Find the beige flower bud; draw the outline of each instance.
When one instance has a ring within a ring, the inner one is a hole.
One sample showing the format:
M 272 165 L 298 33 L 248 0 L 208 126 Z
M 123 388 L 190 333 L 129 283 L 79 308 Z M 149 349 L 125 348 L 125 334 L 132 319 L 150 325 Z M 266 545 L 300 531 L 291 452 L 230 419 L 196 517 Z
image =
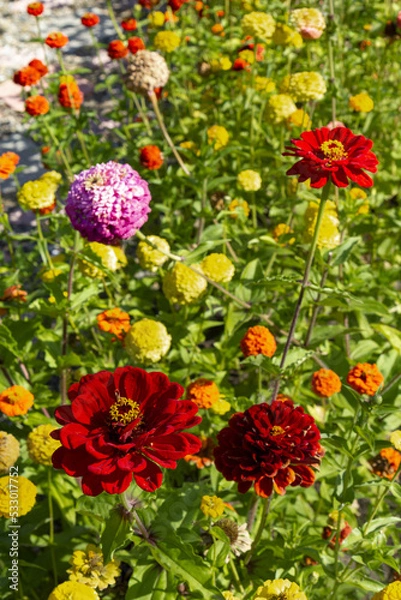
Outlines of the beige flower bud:
M 128 89 L 136 93 L 145 94 L 153 92 L 155 88 L 164 87 L 168 81 L 170 73 L 165 59 L 158 53 L 145 50 L 142 50 L 131 56 L 128 64 L 125 82 Z

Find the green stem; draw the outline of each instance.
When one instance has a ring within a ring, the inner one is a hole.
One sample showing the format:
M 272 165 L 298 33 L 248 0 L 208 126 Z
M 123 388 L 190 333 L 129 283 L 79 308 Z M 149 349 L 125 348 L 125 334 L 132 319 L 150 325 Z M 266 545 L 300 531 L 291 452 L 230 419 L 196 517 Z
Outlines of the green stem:
M 125 38 L 121 28 L 120 27 L 117 22 L 114 11 L 113 9 L 111 0 L 107 0 L 107 8 L 109 15 L 111 21 L 116 32 L 120 39 L 124 41 Z
M 180 166 L 186 175 L 191 176 L 190 172 L 177 151 L 172 140 L 171 139 L 165 126 L 162 115 L 159 108 L 157 99 L 155 94 L 156 93 L 152 92 L 148 94 L 158 122 L 159 126 L 166 141 Z
M 49 542 L 53 571 L 54 581 L 54 585 L 57 586 L 58 582 L 57 564 L 56 562 L 54 548 L 54 518 L 53 501 L 51 488 L 52 484 L 51 478 L 52 472 L 50 467 L 48 470 L 48 497 L 49 519 Z
M 141 105 L 136 94 L 133 92 L 128 91 L 128 92 L 133 99 L 136 108 L 145 126 L 147 132 L 150 138 L 153 135 L 149 120 L 147 116 L 145 111 Z
M 87 165 L 89 166 L 91 165 L 91 161 L 88 152 L 86 145 L 84 136 L 80 130 L 76 129 L 75 133 L 76 133 L 78 139 L 86 161 L 87 161 Z
M 248 565 L 250 562 L 255 551 L 262 536 L 263 532 L 265 528 L 266 520 L 271 505 L 272 495 L 268 496 L 270 497 L 265 498 L 262 505 L 263 507 L 260 521 L 251 549 L 248 554 L 245 560 L 245 564 Z
M 328 36 L 328 55 L 329 63 L 330 81 L 333 88 L 334 88 L 336 81 L 335 68 L 333 46 L 332 36 L 330 33 Z M 335 14 L 334 13 L 334 0 L 329 0 L 329 13 L 328 17 L 334 25 Z M 332 122 L 334 123 L 336 120 L 336 98 L 333 92 L 332 99 Z
M 72 181 L 74 177 L 74 174 L 70 166 L 66 156 L 59 142 L 51 129 L 45 120 L 42 120 L 43 125 L 44 123 L 45 128 L 51 139 L 60 153 L 61 158 L 65 167 L 68 178 Z
M 37 228 L 38 232 L 38 236 L 42 247 L 49 266 L 52 270 L 54 267 L 48 248 L 47 241 L 44 237 L 42 229 L 41 224 L 40 214 L 38 212 L 36 215 Z
M 324 212 L 326 200 L 328 199 L 330 188 L 330 182 L 328 182 L 323 189 L 316 222 L 312 241 L 307 259 L 304 275 L 297 303 L 295 309 L 287 340 L 280 363 L 280 369 L 284 368 L 286 360 L 292 341 L 295 331 L 301 308 L 306 289 L 308 285 L 310 273 L 316 251 L 319 234 Z M 272 398 L 272 402 L 276 399 L 280 386 L 280 379 L 277 379 L 273 391 Z
M 230 554 L 229 558 L 229 562 L 231 570 L 233 574 L 234 580 L 237 588 L 242 594 L 246 593 L 241 583 L 239 575 L 235 565 L 234 560 L 231 554 Z

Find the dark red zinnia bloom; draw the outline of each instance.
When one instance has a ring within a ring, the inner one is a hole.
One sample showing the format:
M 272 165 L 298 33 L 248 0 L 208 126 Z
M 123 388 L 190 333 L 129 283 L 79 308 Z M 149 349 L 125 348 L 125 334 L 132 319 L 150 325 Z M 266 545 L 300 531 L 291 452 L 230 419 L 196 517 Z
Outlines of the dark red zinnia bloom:
M 168 0 L 168 4 L 172 10 L 173 12 L 177 12 L 188 0 Z
M 174 469 L 177 465 L 177 460 L 200 451 L 201 442 L 195 435 L 181 432 L 198 424 L 202 419 L 196 415 L 198 408 L 192 401 L 179 400 L 185 390 L 180 384 L 170 382 L 166 375 L 158 372 L 148 373 L 141 369 L 128 366 L 116 369 L 114 373 L 104 371 L 84 377 L 68 389 L 71 406 L 58 407 L 55 411 L 55 418 L 63 427 L 51 435 L 63 444 L 52 456 L 54 468 L 63 469 L 69 476 L 82 477 L 82 489 L 85 495 L 95 496 L 105 491 L 111 494 L 124 492 L 134 479 L 138 486 L 147 491 L 152 492 L 161 486 L 163 476 L 159 466 Z
M 236 58 L 233 63 L 232 70 L 237 71 L 247 70 L 249 71 L 251 67 L 250 65 L 245 59 L 241 58 Z
M 100 20 L 99 16 L 94 13 L 88 12 L 81 17 L 81 21 L 82 25 L 88 28 L 91 28 L 99 24 Z
M 338 187 L 345 187 L 349 185 L 349 180 L 353 181 L 362 187 L 371 187 L 373 183 L 372 179 L 362 169 L 376 174 L 378 161 L 376 156 L 371 150 L 373 142 L 362 135 L 354 135 L 347 127 L 336 127 L 332 129 L 324 127 L 310 131 L 303 132 L 300 139 L 291 139 L 293 146 L 287 147 L 288 152 L 283 155 L 300 157 L 301 159 L 287 171 L 287 175 L 299 175 L 299 183 L 310 179 L 312 188 L 321 188 L 330 180 Z
M 246 493 L 254 483 L 255 492 L 260 496 L 265 497 L 271 496 L 273 490 L 282 495 L 288 485 L 308 487 L 314 483 L 315 475 L 311 467 L 318 467 L 324 451 L 319 442 L 320 434 L 312 416 L 305 413 L 302 407 L 294 407 L 292 400 L 276 401 L 271 404 L 263 403 L 252 406 L 243 413 L 237 413 L 232 416 L 227 427 L 218 434 L 218 446 L 214 451 L 216 467 L 228 481 L 237 481 L 239 493 Z
M 138 51 L 146 49 L 145 48 L 145 44 L 143 40 L 139 37 L 132 37 L 127 40 L 129 50 L 132 54 L 136 54 Z
M 28 66 L 32 67 L 38 71 L 41 77 L 45 76 L 48 72 L 48 68 L 47 67 L 41 60 L 37 59 L 32 59 L 28 64 Z
M 43 12 L 44 11 L 44 7 L 43 3 L 39 2 L 34 2 L 27 5 L 27 12 L 28 14 L 36 17 L 40 16 Z
M 126 31 L 133 31 L 137 29 L 137 21 L 133 18 L 129 18 L 131 19 L 126 19 L 121 22 L 121 27 Z
M 125 45 L 121 40 L 114 40 L 109 43 L 107 51 L 108 54 L 111 59 L 120 59 L 126 57 L 128 53 L 128 49 Z

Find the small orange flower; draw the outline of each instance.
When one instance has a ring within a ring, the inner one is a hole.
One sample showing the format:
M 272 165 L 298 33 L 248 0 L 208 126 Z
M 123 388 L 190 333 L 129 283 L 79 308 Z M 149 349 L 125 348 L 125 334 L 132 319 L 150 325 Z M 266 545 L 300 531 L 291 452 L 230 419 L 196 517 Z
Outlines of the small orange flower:
M 137 37 L 132 37 L 128 39 L 128 47 L 129 51 L 133 54 L 135 54 L 140 50 L 144 50 L 145 48 L 145 44 L 143 40 L 141 38 Z
M 15 83 L 24 87 L 27 86 L 31 86 L 36 84 L 40 80 L 41 76 L 38 70 L 31 66 L 27 66 L 14 73 L 13 79 L 14 83 Z
M 205 378 L 199 378 L 189 385 L 187 392 L 186 399 L 192 401 L 200 408 L 204 408 L 206 409 L 211 407 L 219 400 L 220 396 L 219 390 L 216 384 L 212 381 Z
M 72 76 L 68 75 L 60 77 L 60 83 L 58 95 L 58 100 L 61 106 L 65 108 L 70 108 L 79 109 L 83 101 L 84 97 L 78 85 Z
M 245 357 L 262 354 L 271 358 L 275 352 L 277 347 L 275 339 L 269 330 L 269 329 L 263 326 L 258 325 L 249 328 L 240 343 L 241 350 Z
M 19 157 L 16 153 L 12 152 L 5 152 L 0 157 L 0 179 L 6 179 L 14 172 L 19 161 Z
M 9 417 L 26 414 L 33 404 L 34 396 L 27 390 L 23 386 L 15 385 L 0 393 L 0 411 Z
M 46 207 L 42 208 L 38 210 L 39 214 L 43 216 L 44 215 L 51 213 L 55 209 L 56 205 L 56 201 L 54 201 L 54 203 Z
M 18 285 L 13 285 L 9 287 L 5 290 L 3 295 L 0 299 L 5 302 L 11 301 L 22 302 L 26 302 L 27 292 L 21 289 L 21 284 L 16 284 Z
M 32 116 L 38 116 L 43 115 L 48 113 L 50 109 L 50 106 L 48 101 L 45 97 L 40 95 L 31 96 L 26 99 L 25 104 L 25 108 L 27 113 Z
M 225 13 L 225 11 L 223 10 L 219 10 L 216 12 L 216 16 L 220 18 L 224 17 Z
M 51 48 L 55 48 L 58 49 L 63 47 L 68 43 L 69 39 L 67 36 L 60 32 L 52 32 L 47 36 L 45 40 L 45 44 Z
M 28 64 L 28 66 L 32 67 L 38 71 L 41 77 L 45 76 L 48 72 L 48 68 L 47 67 L 41 60 L 37 59 L 32 59 Z
M 391 480 L 393 479 L 400 466 L 401 462 L 401 453 L 393 448 L 389 447 L 381 450 L 378 455 L 373 458 L 369 460 L 373 473 L 380 477 L 382 477 Z
M 289 401 L 293 402 L 292 398 L 285 394 L 279 393 L 276 398 L 277 401 L 281 401 L 284 402 L 289 400 Z
M 140 149 L 140 161 L 142 165 L 146 168 L 150 170 L 158 170 L 163 164 L 163 155 L 158 147 L 154 145 L 148 145 Z
M 137 29 L 137 22 L 134 18 L 130 18 L 130 19 L 123 20 L 121 23 L 121 27 L 126 31 L 133 31 Z
M 235 59 L 232 66 L 232 70 L 237 71 L 245 70 L 249 71 L 251 67 L 251 66 L 245 59 L 241 58 L 236 58 L 238 59 Z
M 41 15 L 44 11 L 44 7 L 43 3 L 39 2 L 36 2 L 28 4 L 27 8 L 27 12 L 28 14 L 36 17 Z
M 95 26 L 100 22 L 100 18 L 95 14 L 90 12 L 86 12 L 81 18 L 81 21 L 82 25 L 88 28 L 94 27 Z
M 211 465 L 214 461 L 214 456 L 213 451 L 216 445 L 216 444 L 212 438 L 201 435 L 198 437 L 200 437 L 202 444 L 201 448 L 197 454 L 193 455 L 188 455 L 183 459 L 187 462 L 195 464 L 198 469 L 203 469 L 203 468 Z
M 128 53 L 128 49 L 125 45 L 121 40 L 114 40 L 109 43 L 108 47 L 107 52 L 110 58 L 114 60 L 116 59 L 120 59 L 126 57 Z
M 223 33 L 224 28 L 222 24 L 218 23 L 216 24 L 214 24 L 211 28 L 212 33 L 216 35 L 224 35 L 224 31 Z
M 119 308 L 113 308 L 105 311 L 98 315 L 97 316 L 97 322 L 100 330 L 113 334 L 119 339 L 122 340 L 130 328 L 130 315 Z
M 363 363 L 359 363 L 349 371 L 347 378 L 347 383 L 356 391 L 361 394 L 365 394 L 373 397 L 385 379 L 378 369 L 376 364 Z
M 311 386 L 314 393 L 321 397 L 329 398 L 336 393 L 341 391 L 341 381 L 337 374 L 333 370 L 323 368 L 313 373 L 312 378 Z

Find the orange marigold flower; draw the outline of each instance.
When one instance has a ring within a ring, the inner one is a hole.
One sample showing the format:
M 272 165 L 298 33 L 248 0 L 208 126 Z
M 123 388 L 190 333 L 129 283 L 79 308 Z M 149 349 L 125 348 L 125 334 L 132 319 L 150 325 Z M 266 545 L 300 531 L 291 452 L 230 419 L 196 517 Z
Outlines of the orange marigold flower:
M 0 157 L 0 179 L 6 179 L 14 172 L 17 165 L 19 161 L 19 156 L 12 152 L 5 152 Z
M 81 21 L 82 25 L 88 28 L 94 27 L 95 26 L 100 22 L 100 18 L 95 13 L 87 12 L 81 17 Z
M 70 108 L 79 109 L 83 101 L 84 97 L 78 85 L 72 76 L 68 75 L 60 77 L 60 83 L 58 95 L 58 100 L 61 106 L 65 108 Z
M 356 391 L 361 394 L 365 394 L 373 397 L 385 379 L 379 370 L 376 364 L 363 363 L 359 363 L 349 371 L 347 378 L 347 383 Z
M 47 36 L 45 40 L 45 44 L 49 46 L 50 48 L 54 48 L 58 49 L 63 47 L 68 43 L 69 39 L 67 36 L 60 32 L 52 32 Z
M 214 382 L 205 378 L 199 378 L 189 385 L 187 392 L 186 399 L 192 401 L 200 408 L 204 408 L 206 409 L 211 407 L 220 399 L 220 393 L 218 387 Z
M 121 22 L 121 27 L 126 31 L 133 31 L 137 29 L 137 23 L 136 19 L 132 18 L 128 19 L 126 19 Z
M 27 66 L 14 73 L 13 79 L 14 83 L 15 83 L 24 87 L 26 86 L 30 86 L 34 85 L 40 80 L 41 76 L 37 69 L 31 66 Z
M 50 108 L 49 102 L 45 97 L 40 95 L 31 96 L 26 99 L 25 104 L 25 108 L 27 113 L 32 116 L 36 116 L 43 115 L 49 112 Z
M 44 11 L 44 7 L 43 3 L 39 2 L 34 2 L 27 5 L 27 12 L 28 14 L 36 17 L 41 15 Z
M 137 37 L 132 37 L 128 39 L 128 47 L 129 51 L 133 54 L 135 54 L 140 50 L 144 50 L 145 48 L 145 44 L 143 40 L 141 38 Z
M 158 147 L 154 145 L 148 145 L 140 149 L 140 161 L 142 165 L 146 168 L 150 170 L 158 170 L 163 164 L 163 155 Z
M 120 59 L 126 57 L 128 53 L 128 49 L 125 45 L 121 40 L 114 40 L 109 43 L 108 47 L 107 52 L 110 58 L 114 60 L 116 59 Z
M 283 402 L 288 400 L 292 402 L 293 402 L 292 398 L 285 394 L 279 393 L 276 398 L 276 401 L 281 401 Z
M 400 466 L 401 462 L 401 453 L 393 448 L 389 447 L 381 450 L 378 455 L 373 458 L 369 460 L 373 473 L 380 477 L 382 477 L 391 480 L 393 479 Z
M 46 207 L 42 208 L 41 207 L 38 211 L 41 216 L 51 213 L 55 209 L 56 205 L 56 201 L 54 201 L 54 203 Z
M 183 459 L 187 462 L 195 464 L 198 469 L 203 469 L 203 468 L 211 465 L 214 461 L 214 456 L 213 451 L 216 446 L 215 442 L 212 438 L 200 435 L 202 446 L 198 453 L 194 455 L 188 455 Z
M 323 368 L 313 373 L 312 378 L 311 386 L 313 391 L 319 396 L 328 398 L 336 393 L 341 391 L 342 386 L 341 381 L 339 377 L 333 370 Z
M 27 292 L 21 289 L 21 284 L 16 284 L 18 285 L 13 285 L 9 287 L 4 291 L 3 295 L 0 299 L 5 302 L 10 301 L 22 302 L 26 302 Z
M 45 76 L 48 72 L 48 68 L 47 67 L 41 60 L 37 59 L 32 59 L 28 64 L 28 66 L 32 67 L 38 71 L 41 77 Z
M 262 354 L 271 358 L 275 352 L 277 347 L 275 339 L 269 330 L 269 329 L 264 326 L 257 325 L 249 328 L 240 343 L 241 350 L 245 357 Z
M 221 35 L 224 29 L 223 25 L 219 23 L 215 24 L 211 27 L 211 29 L 212 33 L 218 35 L 220 34 Z
M 15 385 L 0 393 L 0 411 L 9 417 L 26 414 L 33 404 L 34 396 L 27 390 L 23 386 Z
M 225 13 L 225 11 L 223 10 L 219 10 L 216 12 L 216 16 L 220 18 L 224 17 Z
M 235 59 L 232 66 L 232 70 L 239 71 L 243 70 L 247 70 L 249 71 L 251 67 L 250 65 L 245 59 L 241 58 L 236 58 L 238 59 Z
M 130 315 L 119 308 L 113 308 L 105 311 L 98 315 L 97 316 L 97 322 L 100 330 L 113 334 L 119 339 L 122 340 L 130 328 Z

